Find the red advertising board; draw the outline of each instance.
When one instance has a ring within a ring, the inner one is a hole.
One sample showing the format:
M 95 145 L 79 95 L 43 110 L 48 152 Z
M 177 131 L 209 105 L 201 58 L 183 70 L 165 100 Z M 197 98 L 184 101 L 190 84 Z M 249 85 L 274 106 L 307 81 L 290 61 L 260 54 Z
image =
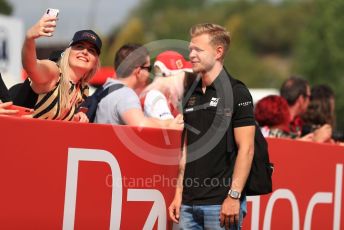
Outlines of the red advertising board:
M 167 218 L 167 208 L 173 197 L 175 178 L 178 172 L 177 166 L 180 142 L 180 133 L 174 130 L 164 131 L 157 129 L 140 129 L 131 127 L 89 124 L 82 124 L 71 122 L 62 122 L 0 117 L 1 136 L 0 197 L 0 229 L 136 229 L 161 229 L 172 228 L 172 223 Z M 153 162 L 145 160 L 150 156 Z M 154 162 L 155 155 L 156 161 L 160 160 L 160 164 Z M 164 158 L 159 159 L 162 154 Z
M 343 199 L 343 179 L 344 147 L 330 144 L 321 144 L 299 141 L 276 139 L 268 139 L 269 144 L 270 160 L 274 163 L 275 169 L 273 176 L 273 193 L 265 196 L 248 197 L 248 204 L 249 212 L 245 220 L 244 229 L 288 229 L 321 230 L 328 229 L 339 230 L 344 228 Z
M 1 188 L 0 193 L 0 229 L 171 229 L 172 225 L 167 209 L 173 197 L 178 169 L 180 135 L 179 131 L 144 128 L 140 129 L 135 127 L 88 124 L 69 122 L 47 121 L 16 118 L 0 117 L 0 154 L 1 158 L 0 173 Z M 264 196 L 248 197 L 248 214 L 245 219 L 243 229 L 343 229 L 343 181 L 344 147 L 327 144 L 320 144 L 278 139 L 269 139 L 270 159 L 276 165 L 273 177 L 274 193 Z

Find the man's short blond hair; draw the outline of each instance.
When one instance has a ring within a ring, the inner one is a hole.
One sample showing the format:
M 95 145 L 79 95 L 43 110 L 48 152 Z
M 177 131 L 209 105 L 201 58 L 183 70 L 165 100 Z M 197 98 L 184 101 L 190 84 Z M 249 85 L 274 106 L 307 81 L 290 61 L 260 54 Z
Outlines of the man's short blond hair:
M 230 33 L 223 27 L 219 25 L 215 24 L 208 23 L 204 23 L 202 24 L 198 24 L 193 26 L 190 30 L 190 34 L 191 38 L 204 34 L 208 34 L 210 37 L 210 44 L 214 46 L 218 46 L 219 45 L 223 46 L 224 50 L 224 54 L 227 52 L 230 44 Z

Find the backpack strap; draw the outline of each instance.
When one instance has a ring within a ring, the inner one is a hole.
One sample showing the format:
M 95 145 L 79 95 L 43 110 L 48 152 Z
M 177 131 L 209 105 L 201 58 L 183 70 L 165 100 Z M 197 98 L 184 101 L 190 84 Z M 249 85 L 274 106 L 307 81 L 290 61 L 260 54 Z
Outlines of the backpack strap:
M 104 87 L 103 86 L 98 88 L 92 95 L 86 98 L 84 102 L 80 105 L 79 110 L 81 107 L 85 107 L 89 109 L 88 110 L 86 113 L 87 116 L 91 124 L 92 123 L 93 123 L 95 119 L 96 113 L 98 106 L 99 102 L 105 97 L 114 91 L 119 89 L 123 87 L 125 85 L 121 84 L 113 84 L 108 87 L 104 89 Z
M 233 124 L 231 119 L 231 121 L 229 127 L 227 131 L 227 152 L 231 153 L 232 152 L 237 151 L 237 149 L 234 136 L 234 129 Z M 232 77 L 227 71 L 225 68 L 225 70 L 226 72 L 229 77 L 231 84 L 231 85 L 233 92 L 233 98 L 235 98 L 234 91 L 235 88 L 241 86 L 247 87 L 246 86 L 242 81 L 241 81 Z M 233 105 L 233 116 L 235 112 L 235 105 Z M 251 95 L 250 94 L 250 98 L 253 103 L 253 99 Z
M 102 90 L 102 92 L 98 95 L 97 96 L 98 103 L 105 97 L 111 93 L 123 87 L 125 85 L 121 84 L 114 84 Z
M 234 153 L 232 152 L 236 151 L 236 145 L 234 135 L 233 121 L 231 120 L 231 121 L 226 134 L 228 136 L 226 137 L 227 143 L 227 152 L 229 153 Z M 240 83 L 235 79 L 231 77 L 227 71 L 226 71 L 228 76 L 229 76 L 232 89 L 233 93 L 233 103 L 234 103 L 234 88 L 238 86 Z M 232 119 L 235 113 L 235 105 L 233 104 L 233 114 Z
M 184 97 L 182 104 L 183 112 L 185 112 L 184 108 L 189 99 L 196 88 L 198 84 L 201 79 L 201 75 L 199 74 L 198 74 L 196 79 L 193 82 L 191 86 L 186 88 L 187 92 L 185 96 Z M 184 128 L 182 132 L 181 139 L 181 151 L 183 151 L 184 143 L 186 136 L 187 129 L 190 128 L 190 127 L 184 124 Z
M 187 87 L 187 93 L 185 94 L 182 106 L 182 108 L 184 108 L 189 99 L 196 88 L 198 84 L 201 79 L 201 75 L 199 74 L 198 74 L 196 79 L 195 79 L 190 87 Z

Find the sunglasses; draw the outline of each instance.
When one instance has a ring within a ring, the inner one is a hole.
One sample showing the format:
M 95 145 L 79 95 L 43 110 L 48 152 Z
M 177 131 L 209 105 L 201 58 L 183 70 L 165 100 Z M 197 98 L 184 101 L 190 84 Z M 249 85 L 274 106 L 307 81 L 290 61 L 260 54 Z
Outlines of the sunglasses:
M 149 72 L 153 71 L 152 70 L 152 66 L 151 65 L 149 66 L 140 66 L 141 69 L 145 69 Z

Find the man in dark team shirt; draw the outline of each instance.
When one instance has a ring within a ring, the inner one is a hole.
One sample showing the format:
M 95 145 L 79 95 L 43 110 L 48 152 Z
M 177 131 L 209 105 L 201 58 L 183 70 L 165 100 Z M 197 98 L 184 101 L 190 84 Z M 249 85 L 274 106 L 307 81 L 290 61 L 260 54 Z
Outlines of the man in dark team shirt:
M 250 169 L 253 157 L 255 125 L 251 95 L 245 85 L 239 84 L 232 91 L 230 81 L 234 80 L 228 75 L 223 66 L 224 57 L 230 43 L 229 33 L 223 27 L 213 24 L 200 24 L 190 28 L 191 40 L 189 47 L 190 52 L 189 56 L 193 67 L 193 71 L 199 74 L 202 78 L 185 94 L 184 109 L 184 119 L 186 136 L 179 170 L 178 183 L 174 199 L 169 208 L 169 214 L 173 221 L 179 223 L 180 229 L 237 229 L 241 229 L 242 219 L 246 211 L 246 198 L 244 192 L 244 188 Z M 229 121 L 234 129 L 234 137 L 237 148 L 237 159 L 233 159 L 233 151 L 228 148 L 228 140 L 234 138 L 228 138 L 227 131 L 229 127 Z

